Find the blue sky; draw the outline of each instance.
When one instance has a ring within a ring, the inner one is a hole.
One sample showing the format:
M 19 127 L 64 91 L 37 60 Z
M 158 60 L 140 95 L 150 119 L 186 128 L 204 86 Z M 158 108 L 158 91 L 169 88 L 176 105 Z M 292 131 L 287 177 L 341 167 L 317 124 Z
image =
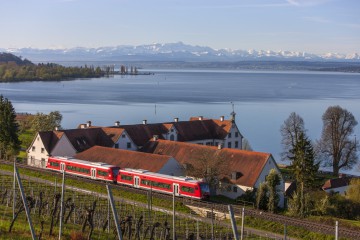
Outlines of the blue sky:
M 360 0 L 355 0 L 0 0 L 0 48 L 18 48 L 22 47 L 47 48 L 92 47 L 126 45 L 137 45 L 155 43 L 183 42 L 192 45 L 209 46 L 216 49 L 225 48 L 236 49 L 277 50 L 303 51 L 317 53 L 337 52 L 342 53 L 360 53 Z

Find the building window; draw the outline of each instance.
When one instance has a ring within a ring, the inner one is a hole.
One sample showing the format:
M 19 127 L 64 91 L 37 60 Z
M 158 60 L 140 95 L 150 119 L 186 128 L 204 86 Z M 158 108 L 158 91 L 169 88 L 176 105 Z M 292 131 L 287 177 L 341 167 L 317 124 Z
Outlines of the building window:
M 170 136 L 170 141 L 174 141 L 174 135 L 172 133 Z
M 35 160 L 33 156 L 31 156 L 30 159 L 31 165 L 34 165 L 35 164 Z
M 174 129 L 171 129 L 171 132 L 174 132 Z
M 207 147 L 208 146 L 212 146 L 212 142 L 206 142 Z
M 240 147 L 237 145 L 239 145 L 237 140 L 236 142 L 235 140 L 235 148 L 236 148 Z
M 124 134 L 123 133 L 122 138 L 125 138 L 127 136 Z
M 116 148 L 119 148 L 119 144 L 117 142 L 114 147 L 114 148 L 118 149 Z
M 228 142 L 228 148 L 231 148 L 232 145 L 231 142 Z
M 32 146 L 32 150 L 34 153 L 35 150 L 35 146 Z
M 233 188 L 233 192 L 237 192 L 237 187 L 235 185 Z
M 239 134 L 238 132 L 235 132 L 235 136 L 236 138 L 240 135 Z
M 41 148 L 41 153 L 44 153 L 45 151 L 45 149 L 43 148 Z
M 131 143 L 129 142 L 127 142 L 127 149 L 130 149 L 131 147 Z
M 231 133 L 229 133 L 228 136 L 228 138 L 231 138 Z

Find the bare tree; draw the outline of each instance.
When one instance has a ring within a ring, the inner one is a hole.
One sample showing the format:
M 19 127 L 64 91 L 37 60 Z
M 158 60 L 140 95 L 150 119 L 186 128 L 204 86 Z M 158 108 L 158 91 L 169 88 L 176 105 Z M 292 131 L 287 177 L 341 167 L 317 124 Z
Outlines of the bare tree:
M 221 150 L 214 151 L 210 150 L 202 150 L 198 155 L 193 161 L 189 161 L 186 165 L 186 175 L 204 179 L 204 181 L 208 183 L 211 190 L 216 191 L 220 178 L 221 177 L 229 173 L 228 165 L 225 158 L 221 154 Z
M 282 137 L 283 152 L 281 154 L 281 158 L 283 161 L 286 160 L 290 160 L 293 158 L 293 154 L 291 152 L 292 149 L 294 149 L 298 141 L 300 134 L 301 133 L 305 133 L 306 131 L 304 127 L 304 122 L 302 118 L 297 114 L 293 111 L 289 116 L 284 122 L 280 129 Z
M 330 106 L 322 116 L 323 123 L 323 127 L 321 139 L 317 142 L 317 151 L 320 159 L 324 164 L 326 166 L 332 166 L 334 175 L 338 175 L 340 169 L 351 169 L 358 159 L 357 152 L 357 148 L 358 144 L 355 136 L 353 136 L 355 126 L 358 124 L 351 112 L 338 106 Z

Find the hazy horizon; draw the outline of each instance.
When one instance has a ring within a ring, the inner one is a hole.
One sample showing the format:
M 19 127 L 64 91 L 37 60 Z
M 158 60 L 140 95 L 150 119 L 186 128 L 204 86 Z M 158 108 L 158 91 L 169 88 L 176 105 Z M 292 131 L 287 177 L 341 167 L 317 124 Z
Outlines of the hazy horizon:
M 135 1 L 121 0 L 108 0 L 100 2 L 92 0 L 56 0 L 52 1 L 42 0 L 29 0 L 8 1 L 0 1 L 3 21 L 0 21 L 0 26 L 5 37 L 0 39 L 0 48 L 21 48 L 58 49 L 80 47 L 92 48 L 125 45 L 138 45 L 156 43 L 172 43 L 181 41 L 189 45 L 208 46 L 214 49 L 260 50 L 308 52 L 316 54 L 333 53 L 343 53 L 348 54 L 360 52 L 360 16 L 357 11 L 360 7 L 360 2 L 355 0 L 261 0 L 253 1 L 247 0 L 237 1 L 225 0 L 220 2 L 215 0 L 181 1 L 156 0 L 152 1 L 139 0 Z

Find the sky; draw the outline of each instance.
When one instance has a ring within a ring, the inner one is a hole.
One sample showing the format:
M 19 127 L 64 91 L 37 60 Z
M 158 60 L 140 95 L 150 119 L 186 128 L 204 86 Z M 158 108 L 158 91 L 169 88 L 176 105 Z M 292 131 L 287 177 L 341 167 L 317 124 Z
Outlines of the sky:
M 48 48 L 99 47 L 125 45 L 138 45 L 156 43 L 172 43 L 181 41 L 186 44 L 212 47 L 213 49 L 270 50 L 278 51 L 282 50 L 306 52 L 320 54 L 329 53 L 360 53 L 360 0 L 0 0 L 0 48 L 22 48 L 27 47 L 44 49 Z

